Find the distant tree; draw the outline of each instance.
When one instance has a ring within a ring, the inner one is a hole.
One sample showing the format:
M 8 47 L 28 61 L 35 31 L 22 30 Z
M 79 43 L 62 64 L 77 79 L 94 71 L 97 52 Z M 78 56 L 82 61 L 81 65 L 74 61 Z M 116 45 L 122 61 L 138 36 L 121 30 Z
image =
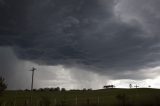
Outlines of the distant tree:
M 37 89 L 33 89 L 33 91 L 37 91 Z
M 49 91 L 54 91 L 54 88 L 50 88 Z
M 44 91 L 49 91 L 51 89 L 49 88 L 44 88 Z
M 116 87 L 113 85 L 107 85 L 102 87 L 104 88 L 102 89 L 114 88 Z
M 31 90 L 27 89 L 23 90 L 26 91 L 27 91 L 27 92 Z
M 39 91 L 44 91 L 44 89 L 43 88 L 39 88 L 38 92 Z
M 60 89 L 61 88 L 58 87 L 54 88 L 54 91 L 60 91 Z
M 7 85 L 5 83 L 5 79 L 2 77 L 0 77 L 0 93 L 2 93 L 7 87 Z
M 129 87 L 132 88 L 132 84 L 129 84 Z
M 85 88 L 83 88 L 83 91 L 87 91 L 87 89 Z
M 63 92 L 67 90 L 65 88 L 61 88 L 62 93 Z
M 89 88 L 88 91 L 92 91 L 92 88 Z

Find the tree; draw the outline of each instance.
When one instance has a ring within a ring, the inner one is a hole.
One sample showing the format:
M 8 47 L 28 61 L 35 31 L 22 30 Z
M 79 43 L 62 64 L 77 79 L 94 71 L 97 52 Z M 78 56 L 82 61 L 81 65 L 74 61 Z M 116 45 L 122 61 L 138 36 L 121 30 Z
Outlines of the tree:
M 129 87 L 132 88 L 132 84 L 129 84 Z
M 103 86 L 103 89 L 114 88 L 115 88 L 115 85 L 107 85 Z
M 62 93 L 63 92 L 67 90 L 64 88 L 61 89 Z
M 58 87 L 54 88 L 54 91 L 60 91 L 60 89 L 61 88 Z
M 5 83 L 5 79 L 2 77 L 0 77 L 0 93 L 2 93 L 7 87 L 7 85 Z

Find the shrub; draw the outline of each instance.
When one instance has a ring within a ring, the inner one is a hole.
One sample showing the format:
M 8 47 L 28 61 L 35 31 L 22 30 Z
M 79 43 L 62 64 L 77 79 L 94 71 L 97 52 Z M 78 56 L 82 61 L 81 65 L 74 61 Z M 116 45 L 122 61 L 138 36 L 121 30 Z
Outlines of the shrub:
M 5 79 L 2 77 L 0 77 L 0 93 L 2 93 L 7 87 L 7 85 L 5 83 Z

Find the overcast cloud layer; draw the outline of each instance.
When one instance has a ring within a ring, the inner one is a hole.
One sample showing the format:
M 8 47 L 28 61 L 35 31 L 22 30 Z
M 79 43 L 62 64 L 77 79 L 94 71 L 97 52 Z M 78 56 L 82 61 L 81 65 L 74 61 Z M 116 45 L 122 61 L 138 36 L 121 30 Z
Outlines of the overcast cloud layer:
M 37 63 L 43 65 L 61 65 L 67 68 L 73 67 L 79 69 L 86 70 L 100 74 L 106 73 L 118 79 L 128 78 L 128 74 L 121 74 L 130 71 L 135 71 L 152 67 L 158 66 L 160 57 L 159 53 L 160 47 L 159 29 L 160 25 L 160 17 L 159 13 L 160 9 L 158 5 L 160 1 L 156 0 L 140 0 L 142 1 L 134 0 L 65 0 L 4 0 L 0 0 L 0 46 L 5 47 L 7 46 L 12 48 L 19 60 L 25 60 Z M 138 77 L 134 75 L 138 78 L 147 77 L 142 75 Z

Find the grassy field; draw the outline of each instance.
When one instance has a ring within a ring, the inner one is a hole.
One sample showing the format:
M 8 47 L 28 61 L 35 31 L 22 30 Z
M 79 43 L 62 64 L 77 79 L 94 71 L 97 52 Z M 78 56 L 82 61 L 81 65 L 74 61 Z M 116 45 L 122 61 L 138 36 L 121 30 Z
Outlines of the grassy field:
M 0 106 L 160 106 L 160 90 L 158 89 L 148 89 L 140 88 L 138 89 L 109 89 L 103 90 L 83 91 L 66 91 L 62 92 L 58 91 L 31 91 L 33 92 L 27 91 L 5 91 L 0 97 Z

